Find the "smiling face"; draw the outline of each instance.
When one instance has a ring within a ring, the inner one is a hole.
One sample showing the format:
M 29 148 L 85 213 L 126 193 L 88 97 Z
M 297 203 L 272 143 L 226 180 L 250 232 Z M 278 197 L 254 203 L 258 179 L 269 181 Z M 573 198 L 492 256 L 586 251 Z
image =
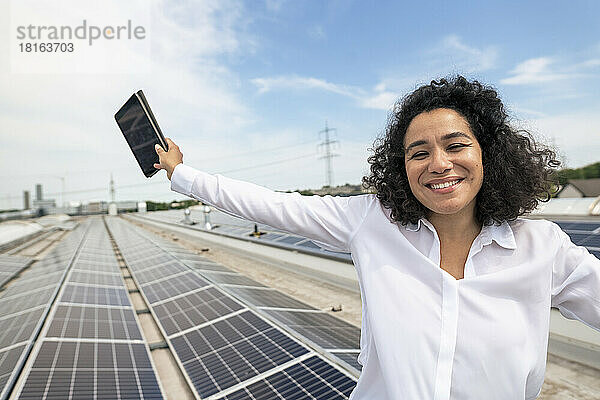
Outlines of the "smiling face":
M 465 118 L 453 109 L 441 108 L 419 114 L 411 122 L 404 137 L 405 155 L 405 167 L 411 191 L 422 204 L 434 213 L 447 215 L 460 213 L 470 218 L 474 217 L 476 196 L 482 186 L 483 178 L 482 150 Z

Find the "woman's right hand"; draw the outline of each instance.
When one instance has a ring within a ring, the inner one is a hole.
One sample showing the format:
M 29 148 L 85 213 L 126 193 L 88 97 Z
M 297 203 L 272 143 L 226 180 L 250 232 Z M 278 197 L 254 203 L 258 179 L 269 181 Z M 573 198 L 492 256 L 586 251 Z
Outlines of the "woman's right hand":
M 183 162 L 183 155 L 179 148 L 170 138 L 166 138 L 167 145 L 169 150 L 166 151 L 158 144 L 155 145 L 155 150 L 159 157 L 159 163 L 154 163 L 154 168 L 159 169 L 165 169 L 167 174 L 167 178 L 170 180 L 175 167 Z

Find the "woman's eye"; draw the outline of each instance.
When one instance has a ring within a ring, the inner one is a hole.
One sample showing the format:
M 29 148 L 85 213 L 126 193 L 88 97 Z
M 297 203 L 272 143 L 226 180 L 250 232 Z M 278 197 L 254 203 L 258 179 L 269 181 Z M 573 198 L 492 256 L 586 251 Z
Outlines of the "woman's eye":
M 421 158 L 427 155 L 427 153 L 425 152 L 418 152 L 414 154 L 413 155 L 411 158 Z
M 460 149 L 464 147 L 468 147 L 470 145 L 460 143 L 456 143 L 451 145 L 447 148 L 450 150 L 453 150 Z

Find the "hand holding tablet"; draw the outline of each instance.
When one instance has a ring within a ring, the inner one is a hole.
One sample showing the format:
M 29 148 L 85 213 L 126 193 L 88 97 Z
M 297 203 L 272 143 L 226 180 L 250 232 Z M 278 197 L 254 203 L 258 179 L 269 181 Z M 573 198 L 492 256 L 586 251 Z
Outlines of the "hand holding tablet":
M 178 147 L 171 139 L 167 137 L 166 141 L 168 145 L 168 151 L 165 151 L 160 145 L 156 144 L 155 146 L 155 150 L 159 157 L 159 163 L 155 163 L 153 166 L 158 170 L 165 169 L 167 173 L 167 178 L 170 180 L 175 167 L 179 164 L 183 162 L 183 155 Z
M 155 149 L 155 145 L 160 145 L 165 151 L 169 150 L 168 142 L 164 138 L 156 120 L 150 108 L 142 91 L 140 90 L 132 95 L 124 105 L 119 110 L 115 115 L 115 119 L 145 176 L 149 178 L 155 174 L 159 169 L 155 168 L 154 164 L 160 163 L 158 154 Z

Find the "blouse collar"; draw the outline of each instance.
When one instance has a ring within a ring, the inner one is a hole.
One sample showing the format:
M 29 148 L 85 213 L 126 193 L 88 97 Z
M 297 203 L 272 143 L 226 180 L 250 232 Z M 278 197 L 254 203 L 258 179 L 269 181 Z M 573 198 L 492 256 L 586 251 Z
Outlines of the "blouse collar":
M 502 223 L 497 225 L 495 224 L 483 226 L 478 237 L 482 246 L 489 245 L 492 241 L 496 241 L 497 244 L 507 249 L 516 249 L 516 243 L 513 231 L 507 221 L 503 221 Z M 421 228 L 421 224 L 425 225 L 431 232 L 435 232 L 435 228 L 433 226 L 426 218 L 420 218 L 416 224 L 409 222 L 406 226 L 407 230 L 415 232 Z

